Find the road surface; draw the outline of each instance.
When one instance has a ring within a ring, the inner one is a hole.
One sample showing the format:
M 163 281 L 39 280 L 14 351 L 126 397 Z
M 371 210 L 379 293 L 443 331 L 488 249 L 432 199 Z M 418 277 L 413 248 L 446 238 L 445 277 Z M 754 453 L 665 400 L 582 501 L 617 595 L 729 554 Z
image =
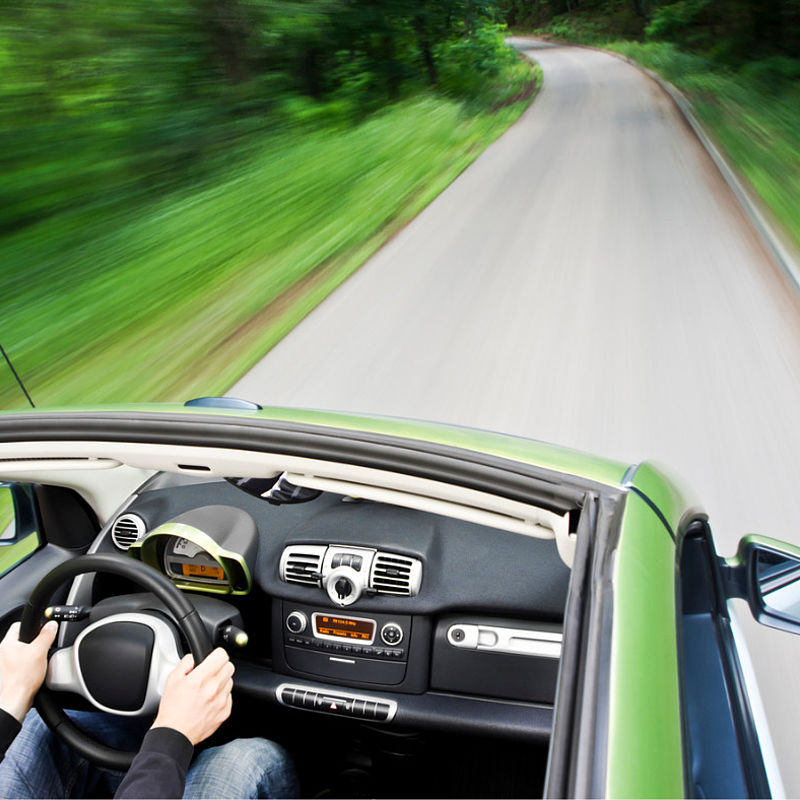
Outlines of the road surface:
M 527 43 L 544 72 L 543 90 L 523 117 L 428 208 L 320 306 L 230 390 L 230 394 L 270 404 L 357 411 L 436 420 L 515 433 L 633 462 L 655 458 L 677 469 L 694 488 L 709 513 L 720 553 L 731 555 L 741 534 L 755 531 L 800 544 L 800 306 L 768 256 L 724 181 L 665 94 L 637 69 L 609 55 L 586 49 Z M 800 718 L 800 638 L 767 630 L 743 619 L 788 795 L 800 796 L 800 761 L 795 754 Z

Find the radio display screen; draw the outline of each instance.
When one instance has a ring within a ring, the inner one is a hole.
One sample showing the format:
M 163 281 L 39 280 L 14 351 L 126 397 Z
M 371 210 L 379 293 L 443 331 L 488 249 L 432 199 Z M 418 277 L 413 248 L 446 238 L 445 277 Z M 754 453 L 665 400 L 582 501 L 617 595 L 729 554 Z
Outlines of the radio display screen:
M 369 642 L 373 641 L 375 630 L 375 622 L 371 620 L 321 614 L 317 613 L 314 617 L 315 634 L 322 636 L 331 636 L 360 641 Z

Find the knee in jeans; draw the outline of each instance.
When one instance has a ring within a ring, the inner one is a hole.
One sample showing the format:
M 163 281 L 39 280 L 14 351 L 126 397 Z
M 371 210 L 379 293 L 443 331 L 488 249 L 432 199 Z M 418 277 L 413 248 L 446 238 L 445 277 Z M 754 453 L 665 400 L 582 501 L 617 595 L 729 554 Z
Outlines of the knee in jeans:
M 277 769 L 282 769 L 286 765 L 291 764 L 291 760 L 286 750 L 280 744 L 261 738 L 242 738 L 233 740 L 226 745 L 226 754 L 235 759 L 243 767 L 260 772 L 272 772 Z

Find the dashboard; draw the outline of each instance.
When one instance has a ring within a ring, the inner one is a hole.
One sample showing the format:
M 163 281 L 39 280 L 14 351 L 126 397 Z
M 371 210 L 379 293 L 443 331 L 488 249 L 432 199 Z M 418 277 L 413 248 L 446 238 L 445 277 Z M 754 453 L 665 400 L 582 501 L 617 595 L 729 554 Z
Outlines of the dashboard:
M 236 689 L 288 709 L 356 718 L 390 726 L 481 731 L 518 738 L 546 739 L 550 731 L 570 570 L 561 562 L 555 543 L 429 512 L 327 492 L 310 492 L 291 498 L 291 490 L 270 502 L 267 492 L 246 491 L 234 480 L 204 479 L 159 472 L 142 487 L 103 532 L 92 549 L 141 559 L 165 574 L 192 599 L 209 628 L 246 631 L 245 647 L 235 647 Z M 125 595 L 126 588 L 100 575 L 81 578 L 74 585 L 70 601 L 119 608 L 121 603 L 145 602 L 140 595 Z

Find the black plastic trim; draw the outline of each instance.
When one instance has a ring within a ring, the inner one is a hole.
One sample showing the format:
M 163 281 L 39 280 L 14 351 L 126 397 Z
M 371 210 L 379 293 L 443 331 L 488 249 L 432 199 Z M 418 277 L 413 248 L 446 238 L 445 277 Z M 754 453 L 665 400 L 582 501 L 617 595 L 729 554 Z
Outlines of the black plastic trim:
M 456 733 L 546 742 L 551 733 L 553 710 L 551 706 L 433 692 L 417 695 L 399 694 L 362 687 L 359 691 L 383 700 L 394 700 L 397 704 L 397 714 L 390 725 L 416 729 L 431 729 Z M 236 659 L 235 690 L 278 705 L 275 691 L 281 683 L 289 682 L 322 692 L 337 693 L 347 692 L 341 686 L 275 674 L 269 668 Z M 287 713 L 296 713 L 293 708 Z M 301 711 L 297 713 L 317 713 Z
M 218 415 L 142 412 L 52 413 L 16 414 L 0 417 L 0 442 L 99 440 L 117 442 L 140 442 L 217 447 L 309 457 L 382 469 L 399 469 L 415 476 L 455 483 L 478 490 L 486 490 L 513 499 L 564 512 L 581 506 L 586 489 L 607 490 L 607 486 L 509 459 L 465 449 L 416 440 L 329 427 L 259 419 L 226 418 Z M 547 485 L 531 486 L 531 477 Z
M 770 791 L 759 740 L 753 717 L 730 623 L 725 594 L 725 582 L 721 568 L 721 559 L 717 556 L 711 531 L 706 520 L 701 518 L 688 519 L 680 531 L 678 559 L 681 557 L 685 540 L 690 537 L 702 540 L 705 551 L 704 557 L 709 578 L 705 587 L 706 598 L 700 598 L 704 603 L 695 610 L 708 609 L 715 628 L 722 660 L 722 667 L 729 700 L 729 705 L 737 739 L 741 765 L 749 797 L 771 797 Z M 680 582 L 680 571 L 676 578 Z

